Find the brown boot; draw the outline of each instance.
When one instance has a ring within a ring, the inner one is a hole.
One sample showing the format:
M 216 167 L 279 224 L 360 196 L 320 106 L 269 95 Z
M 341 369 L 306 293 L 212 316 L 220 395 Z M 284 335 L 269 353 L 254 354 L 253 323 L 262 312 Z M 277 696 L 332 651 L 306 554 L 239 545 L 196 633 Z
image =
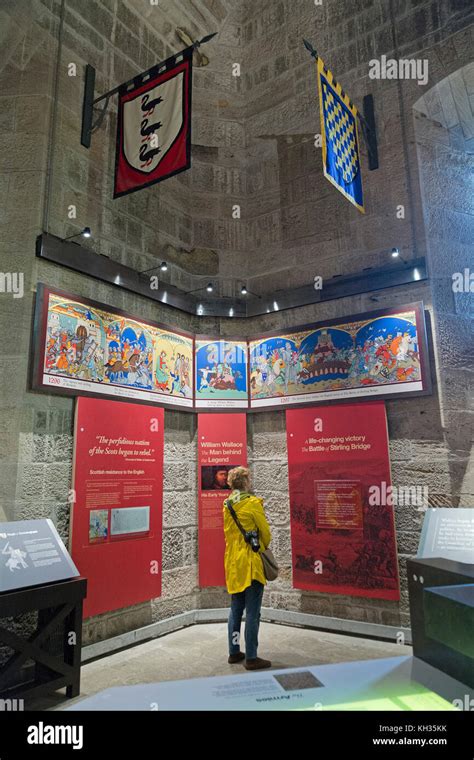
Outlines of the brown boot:
M 271 667 L 271 661 L 267 660 L 258 657 L 253 659 L 247 659 L 245 662 L 245 668 L 248 670 L 256 670 L 263 669 Z
M 240 662 L 245 659 L 245 653 L 241 652 L 235 654 L 229 655 L 228 659 L 228 663 L 230 664 L 234 664 Z

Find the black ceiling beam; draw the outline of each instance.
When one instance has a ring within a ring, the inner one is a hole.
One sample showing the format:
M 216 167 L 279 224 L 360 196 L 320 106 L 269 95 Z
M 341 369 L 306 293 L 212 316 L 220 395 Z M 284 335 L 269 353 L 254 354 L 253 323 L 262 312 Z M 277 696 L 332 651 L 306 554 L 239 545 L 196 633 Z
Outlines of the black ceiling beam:
M 54 235 L 44 233 L 38 236 L 36 244 L 36 255 L 40 258 L 131 292 L 162 304 L 176 308 L 193 316 L 214 317 L 229 317 L 229 308 L 233 308 L 235 318 L 255 317 L 275 311 L 274 302 L 280 311 L 345 297 L 413 283 L 427 279 L 426 263 L 423 257 L 380 267 L 373 267 L 358 273 L 324 280 L 322 290 L 316 290 L 312 284 L 276 292 L 259 297 L 250 295 L 244 298 L 209 297 L 203 284 L 203 297 L 188 293 L 172 285 L 161 283 L 158 263 L 156 269 L 159 285 L 157 289 L 150 289 L 150 273 L 146 276 L 132 269 L 73 241 L 66 241 Z M 202 312 L 197 310 L 202 305 Z

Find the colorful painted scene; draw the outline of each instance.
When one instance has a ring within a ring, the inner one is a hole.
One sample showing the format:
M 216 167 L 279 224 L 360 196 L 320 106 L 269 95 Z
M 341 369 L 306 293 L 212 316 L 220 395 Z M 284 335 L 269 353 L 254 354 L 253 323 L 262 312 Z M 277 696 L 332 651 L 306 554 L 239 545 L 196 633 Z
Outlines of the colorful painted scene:
M 252 399 L 268 398 L 360 388 L 392 384 L 398 385 L 421 380 L 421 371 L 415 310 L 405 313 L 369 319 L 263 339 L 250 342 L 250 390 Z
M 109 534 L 108 519 L 108 510 L 91 510 L 89 514 L 89 542 L 93 543 L 106 540 Z
M 245 341 L 206 341 L 196 340 L 196 399 L 247 399 L 247 347 Z
M 100 382 L 104 382 L 105 372 L 104 361 L 106 345 L 105 331 L 102 318 L 98 311 L 93 310 L 82 304 L 75 302 L 62 300 L 51 294 L 48 311 L 44 369 L 46 373 L 85 380 Z
M 147 329 L 139 323 L 125 318 L 118 318 L 109 320 L 106 330 L 107 346 L 105 369 L 105 381 L 114 384 L 124 385 L 152 390 L 153 386 L 153 338 L 149 328 Z
M 190 338 L 163 330 L 157 330 L 155 340 L 155 363 L 154 382 L 155 386 L 160 392 L 191 399 L 193 395 L 193 363 L 192 359 L 193 349 L 193 342 Z
M 51 293 L 48 312 L 44 371 L 49 374 L 112 385 L 131 387 L 168 395 L 192 399 L 192 359 L 193 339 L 163 329 L 98 309 L 94 309 L 75 301 L 67 301 Z

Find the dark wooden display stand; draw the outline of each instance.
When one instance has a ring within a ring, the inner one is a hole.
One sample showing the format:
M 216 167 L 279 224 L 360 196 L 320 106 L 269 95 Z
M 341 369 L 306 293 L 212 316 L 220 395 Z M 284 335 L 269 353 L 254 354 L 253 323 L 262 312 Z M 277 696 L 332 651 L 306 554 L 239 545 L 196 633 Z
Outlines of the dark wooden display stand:
M 83 601 L 87 592 L 87 579 L 82 576 L 66 580 L 0 593 L 0 646 L 4 644 L 15 651 L 0 669 L 0 696 L 4 698 L 23 697 L 42 697 L 66 686 L 66 696 L 70 698 L 80 695 L 80 679 Z M 37 628 L 33 634 L 25 637 L 3 627 L 3 618 L 38 612 Z M 31 680 L 22 683 L 22 667 L 29 658 L 34 661 L 34 674 Z M 71 633 L 75 634 L 75 643 L 71 644 L 68 639 Z
M 441 558 L 407 559 L 407 569 L 413 648 L 413 652 L 415 656 L 456 679 L 469 687 L 474 688 L 474 658 L 468 656 L 455 648 L 456 641 L 453 637 L 453 646 L 448 646 L 441 641 L 431 638 L 426 629 L 424 600 L 423 596 L 426 589 L 447 586 L 460 586 L 465 585 L 469 588 L 474 582 L 474 565 Z M 419 581 L 423 577 L 423 584 Z

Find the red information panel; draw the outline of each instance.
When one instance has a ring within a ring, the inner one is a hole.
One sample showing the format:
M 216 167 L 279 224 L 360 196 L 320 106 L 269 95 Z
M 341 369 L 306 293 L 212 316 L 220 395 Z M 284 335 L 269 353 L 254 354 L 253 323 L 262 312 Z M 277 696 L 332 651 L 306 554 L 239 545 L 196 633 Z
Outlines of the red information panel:
M 80 573 L 88 578 L 88 590 L 84 611 L 86 617 L 139 603 L 161 595 L 163 463 L 164 413 L 161 407 L 79 397 L 76 406 L 73 485 L 75 492 L 71 521 L 70 551 Z
M 198 468 L 199 510 L 199 583 L 201 587 L 212 586 L 225 586 L 224 557 L 225 546 L 222 509 L 224 499 L 231 493 L 227 483 L 227 472 L 236 466 L 247 466 L 246 413 L 212 414 L 198 414 Z
M 295 588 L 393 600 L 399 600 L 398 567 L 394 519 L 391 497 L 391 479 L 385 407 L 383 401 L 307 408 L 286 411 L 289 472 L 293 568 L 293 584 Z

